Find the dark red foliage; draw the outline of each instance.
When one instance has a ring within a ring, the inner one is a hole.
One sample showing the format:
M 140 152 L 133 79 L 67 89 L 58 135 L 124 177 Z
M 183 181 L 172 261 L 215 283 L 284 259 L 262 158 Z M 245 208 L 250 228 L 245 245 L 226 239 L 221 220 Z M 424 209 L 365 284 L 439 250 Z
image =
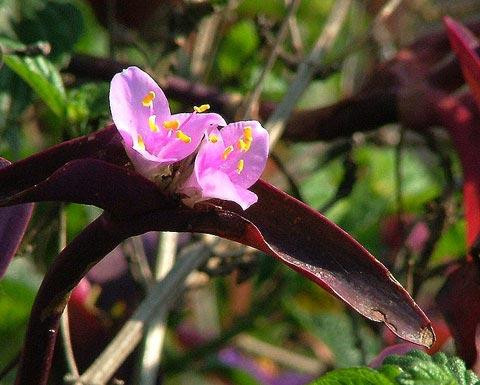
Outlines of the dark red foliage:
M 0 208 L 0 279 L 4 274 L 11 260 L 15 254 L 19 246 L 31 217 L 33 209 L 33 204 L 22 204 L 22 205 Z M 0 169 L 7 166 L 11 163 L 0 157 Z
M 366 317 L 383 322 L 403 339 L 429 346 L 434 342 L 434 336 L 429 321 L 403 288 L 395 281 L 386 268 L 345 232 L 316 211 L 262 181 L 256 183 L 253 188 L 260 201 L 244 212 L 235 204 L 219 201 L 214 204 L 203 204 L 193 209 L 185 206 L 177 198 L 164 196 L 153 183 L 123 165 L 126 155 L 119 156 L 123 146 L 107 128 L 98 134 L 76 139 L 11 166 L 20 176 L 32 175 L 32 182 L 28 186 L 28 179 L 23 177 L 22 190 L 13 188 L 13 183 L 0 184 L 0 194 L 3 204 L 15 204 L 27 202 L 53 200 L 93 204 L 106 209 L 105 214 L 90 226 L 62 252 L 47 274 L 37 297 L 30 321 L 22 364 L 29 371 L 19 370 L 18 384 L 46 381 L 46 373 L 38 374 L 48 368 L 56 333 L 58 320 L 69 292 L 80 280 L 92 264 L 97 262 L 123 239 L 152 230 L 209 233 L 252 246 L 274 257 L 303 274 L 343 300 Z M 0 171 L 0 181 L 7 181 L 14 173 L 8 168 Z M 61 152 L 68 151 L 68 156 Z
M 480 146 L 480 120 L 478 109 L 472 102 L 471 97 L 444 97 L 439 100 L 438 106 L 439 120 L 448 128 L 460 157 L 464 174 L 464 205 L 467 224 L 467 244 L 470 248 L 476 240 L 480 233 L 480 154 L 478 150 Z M 475 338 L 478 325 L 480 321 L 480 311 L 477 305 L 480 301 L 480 277 L 476 261 L 477 255 L 469 255 L 464 263 L 448 275 L 446 283 L 438 295 L 437 301 L 455 339 L 458 354 L 471 366 L 476 361 L 477 353 Z M 445 23 L 452 48 L 459 59 L 462 71 L 476 101 L 480 104 L 480 59 L 475 50 L 479 45 L 474 36 L 464 27 L 447 16 Z
M 475 363 L 477 355 L 475 338 L 480 317 L 480 306 L 478 306 L 480 298 L 480 279 L 479 272 L 474 263 L 466 262 L 456 268 L 450 273 L 446 283 L 442 288 L 437 297 L 437 301 L 447 322 L 450 325 L 452 334 L 456 342 L 457 352 L 465 361 L 470 366 Z

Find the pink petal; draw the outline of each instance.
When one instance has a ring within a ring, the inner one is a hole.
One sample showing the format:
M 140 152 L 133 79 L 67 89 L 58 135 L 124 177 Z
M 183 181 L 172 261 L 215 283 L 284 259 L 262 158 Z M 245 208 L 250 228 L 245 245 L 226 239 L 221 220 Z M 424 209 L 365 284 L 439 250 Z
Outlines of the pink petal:
M 210 168 L 201 173 L 198 183 L 202 190 L 202 194 L 205 199 L 212 198 L 217 198 L 236 202 L 245 210 L 250 206 L 257 201 L 258 197 L 252 192 L 239 186 L 236 186 L 224 172 Z
M 201 145 L 195 161 L 194 173 L 182 187 L 181 191 L 191 198 L 184 201 L 190 205 L 200 200 L 205 200 L 211 198 L 216 198 L 233 201 L 239 204 L 244 210 L 257 201 L 256 195 L 246 189 L 258 180 L 265 166 L 268 155 L 268 133 L 257 121 L 245 121 L 230 124 L 221 129 L 213 128 L 208 131 L 208 136 Z M 245 149 L 246 137 L 245 128 L 250 126 L 252 139 L 248 141 L 248 148 Z
M 268 132 L 256 121 L 243 121 L 234 123 L 228 125 L 221 130 L 221 134 L 226 147 L 232 145 L 235 149 L 234 156 L 229 157 L 222 167 L 228 174 L 233 183 L 244 188 L 248 188 L 254 184 L 260 177 L 265 167 L 268 156 L 269 147 L 268 136 Z M 236 149 L 238 140 L 243 134 L 245 127 L 251 127 L 253 140 L 251 144 L 250 149 L 246 152 L 241 152 Z M 237 173 L 237 166 L 240 159 L 244 160 L 244 167 L 242 172 Z
M 153 79 L 146 73 L 136 67 L 129 67 L 113 77 L 110 89 L 110 106 L 114 123 L 125 141 L 126 145 L 134 147 L 139 153 L 138 140 L 138 135 L 141 135 L 147 150 L 158 140 L 158 133 L 154 133 L 149 129 L 148 120 L 151 115 L 157 115 L 157 121 L 167 120 L 170 116 L 170 112 L 167 100 L 163 92 Z M 153 101 L 153 108 L 146 107 L 142 104 L 143 98 L 151 91 L 155 92 L 155 97 Z

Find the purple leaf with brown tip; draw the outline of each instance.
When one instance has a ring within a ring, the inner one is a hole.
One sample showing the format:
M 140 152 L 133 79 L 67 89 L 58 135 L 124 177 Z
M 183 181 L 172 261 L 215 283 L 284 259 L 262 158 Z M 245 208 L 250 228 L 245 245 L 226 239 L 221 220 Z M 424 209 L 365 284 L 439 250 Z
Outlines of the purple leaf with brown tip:
M 23 204 L 9 207 L 0 208 L 0 279 L 2 278 L 22 239 L 32 214 L 33 204 Z M 11 163 L 0 157 L 0 168 L 4 168 Z
M 309 278 L 340 298 L 369 319 L 385 323 L 399 336 L 409 341 L 428 346 L 433 343 L 434 337 L 429 321 L 407 293 L 389 273 L 385 267 L 344 231 L 316 211 L 260 180 L 251 189 L 259 198 L 257 203 L 244 212 L 236 204 L 220 201 L 216 211 L 207 203 L 190 210 L 172 198 L 165 197 L 153 183 L 131 170 L 96 159 L 78 159 L 64 165 L 43 181 L 7 199 L 0 203 L 9 204 L 51 200 L 91 204 L 103 208 L 116 218 L 128 218 L 125 233 L 137 234 L 151 230 L 179 231 L 211 233 L 255 247 L 276 258 Z M 32 164 L 27 160 L 24 164 Z

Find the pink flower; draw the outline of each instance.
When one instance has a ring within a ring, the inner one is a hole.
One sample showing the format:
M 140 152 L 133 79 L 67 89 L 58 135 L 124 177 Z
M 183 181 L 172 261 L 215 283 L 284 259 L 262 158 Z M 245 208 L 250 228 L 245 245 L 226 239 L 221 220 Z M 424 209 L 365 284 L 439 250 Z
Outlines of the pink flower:
M 171 115 L 168 102 L 162 90 L 150 76 L 136 67 L 130 67 L 117 74 L 112 79 L 110 90 L 110 106 L 113 120 L 124 141 L 125 148 L 134 166 L 139 173 L 150 178 L 163 171 L 169 165 L 185 158 L 195 151 L 208 128 L 226 124 L 224 120 L 220 115 L 212 113 L 202 113 L 210 107 L 206 105 L 194 108 L 194 113 L 183 113 Z
M 220 130 L 216 127 L 212 128 L 202 143 L 195 161 L 194 172 L 185 183 L 182 188 L 182 192 L 188 196 L 184 203 L 191 205 L 199 201 L 215 198 L 233 201 L 239 204 L 245 210 L 258 200 L 257 195 L 248 190 L 259 178 L 265 166 L 268 155 L 268 132 L 256 121 L 244 121 L 229 124 Z

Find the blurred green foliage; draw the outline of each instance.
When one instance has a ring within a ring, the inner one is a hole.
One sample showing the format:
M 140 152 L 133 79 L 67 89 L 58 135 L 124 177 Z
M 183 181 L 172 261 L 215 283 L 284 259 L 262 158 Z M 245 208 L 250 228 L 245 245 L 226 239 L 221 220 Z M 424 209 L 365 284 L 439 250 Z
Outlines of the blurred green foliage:
M 17 160 L 51 145 L 101 128 L 109 121 L 108 82 L 74 76 L 67 71 L 69 61 L 73 55 L 87 54 L 129 62 L 144 68 L 160 79 L 172 74 L 195 78 L 190 72 L 192 52 L 199 22 L 206 16 L 219 13 L 229 1 L 211 1 L 206 8 L 185 2 L 151 3 L 150 20 L 140 17 L 140 24 L 133 14 L 111 21 L 96 10 L 100 3 L 78 0 L 1 0 L 0 5 L 0 46 L 2 53 L 0 76 L 0 155 L 11 160 Z M 356 178 L 351 193 L 331 205 L 325 214 L 350 233 L 374 254 L 388 264 L 393 247 L 380 236 L 387 220 L 399 214 L 398 201 L 402 202 L 402 213 L 412 215 L 415 223 L 425 222 L 429 205 L 441 196 L 445 183 L 442 170 L 435 156 L 419 138 L 404 144 L 401 153 L 401 190 L 396 183 L 398 142 L 381 141 L 374 132 L 351 142 L 350 149 L 329 158 L 329 153 L 338 143 L 282 143 L 277 147 L 280 157 L 298 184 L 306 203 L 319 209 L 332 199 L 343 177 L 345 159 L 351 159 L 357 166 Z M 273 278 L 278 279 L 275 295 L 262 300 L 244 329 L 259 339 L 309 357 L 321 360 L 312 347 L 317 343 L 325 347 L 330 357 L 327 368 L 344 368 L 367 364 L 381 349 L 384 343 L 382 331 L 367 321 L 359 318 L 320 288 L 272 260 L 259 256 L 251 267 L 254 305 Z M 200 78 L 222 91 L 245 95 L 255 86 L 272 48 L 267 35 L 275 36 L 285 15 L 284 0 L 265 1 L 243 0 L 227 20 L 220 36 L 211 36 L 213 48 L 206 71 Z M 39 203 L 19 259 L 11 266 L 6 277 L 0 283 L 0 370 L 19 352 L 30 308 L 42 274 L 57 253 L 58 235 L 58 206 Z M 379 61 L 378 49 L 369 35 L 375 15 L 373 2 L 355 1 L 346 24 L 325 60 L 326 72 L 315 77 L 299 102 L 298 108 L 315 108 L 332 104 L 358 88 L 374 64 Z M 283 54 L 273 68 L 262 91 L 262 101 L 280 101 L 294 76 L 296 64 L 314 43 L 325 24 L 334 0 L 302 1 L 296 17 L 302 45 L 296 48 L 291 40 L 286 41 Z M 444 233 L 436 246 L 430 263 L 437 266 L 465 255 L 465 222 L 458 218 Z M 319 380 L 316 385 L 392 384 L 392 371 L 361 368 L 335 371 Z M 219 372 L 233 383 L 241 385 L 259 384 L 257 380 L 243 370 L 223 367 L 218 361 L 212 360 L 199 371 L 190 370 L 177 377 L 167 379 L 167 383 L 208 383 L 208 375 Z M 219 322 L 225 330 L 232 321 L 232 279 L 228 277 L 214 280 Z M 79 205 L 67 205 L 68 239 L 72 239 L 99 213 L 96 209 Z M 448 364 L 422 357 L 426 373 L 430 373 L 438 384 L 463 384 Z M 419 385 L 415 378 L 422 368 L 399 362 L 391 364 L 402 369 L 402 385 Z M 407 9 L 406 13 L 415 34 L 436 20 L 427 20 Z M 183 350 L 173 337 L 166 346 L 167 356 L 178 356 Z M 406 282 L 405 270 L 396 269 L 397 277 L 402 283 Z M 462 180 L 458 165 L 454 169 L 456 182 Z M 50 44 L 51 52 L 41 52 L 43 42 Z M 175 109 L 183 110 L 182 102 L 174 101 Z M 445 140 L 445 146 L 455 161 L 455 156 Z M 180 312 L 175 327 L 186 314 Z M 284 367 L 268 362 L 279 371 Z M 453 365 L 462 371 L 461 365 L 456 360 Z

